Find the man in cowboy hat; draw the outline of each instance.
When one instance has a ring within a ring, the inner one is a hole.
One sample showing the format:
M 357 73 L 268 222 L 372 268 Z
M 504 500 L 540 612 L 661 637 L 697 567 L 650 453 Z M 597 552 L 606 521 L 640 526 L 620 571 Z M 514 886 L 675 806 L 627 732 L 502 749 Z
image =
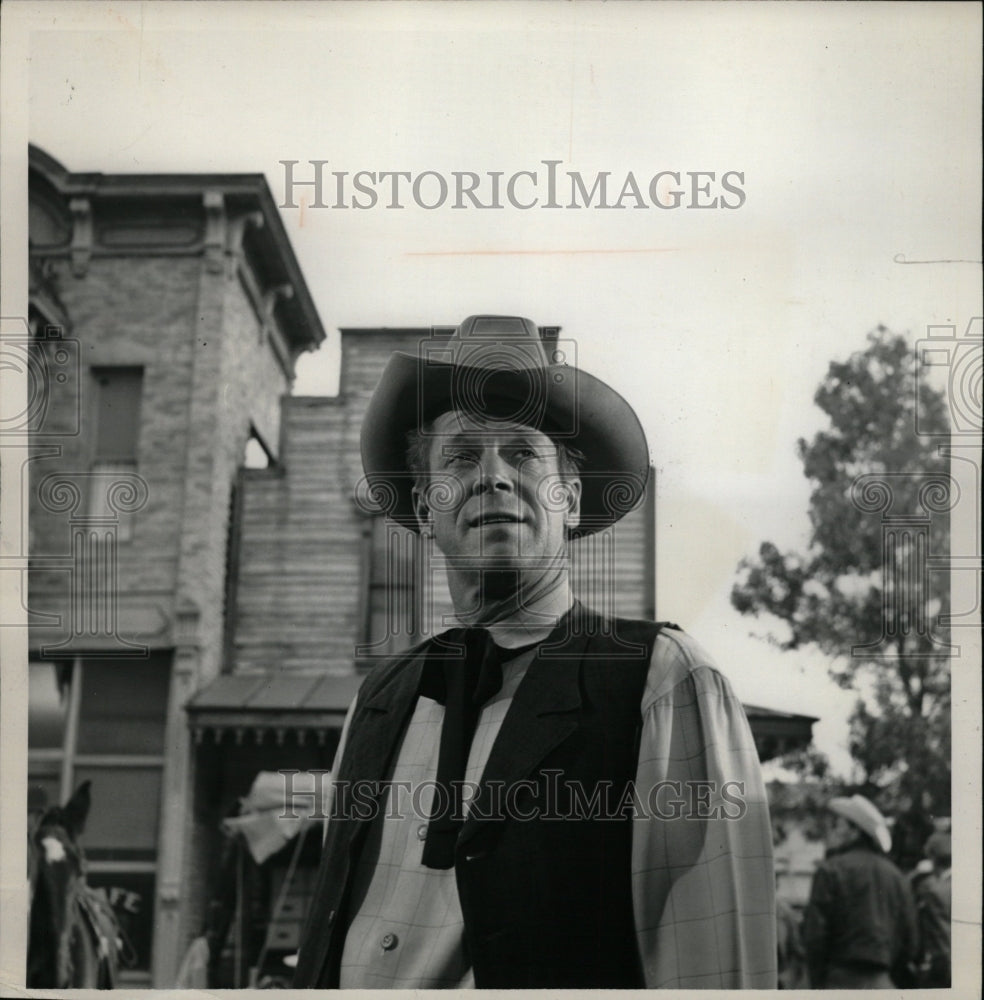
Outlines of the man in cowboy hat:
M 909 883 L 887 856 L 893 842 L 885 818 L 869 799 L 857 794 L 831 799 L 827 806 L 834 818 L 827 831 L 828 854 L 815 873 L 809 902 L 804 917 L 804 936 L 811 987 L 835 989 L 868 988 L 892 988 L 907 980 L 907 962 L 915 957 L 917 942 L 916 916 Z
M 568 543 L 616 523 L 643 495 L 650 460 L 644 433 L 630 405 L 605 383 L 548 355 L 533 323 L 516 317 L 476 316 L 465 320 L 448 341 L 390 359 L 366 412 L 362 434 L 363 463 L 370 489 L 392 518 L 439 548 L 459 625 L 381 664 L 367 677 L 347 718 L 336 760 L 321 872 L 299 955 L 295 987 L 653 987 L 774 987 L 775 939 L 770 825 L 755 747 L 740 704 L 704 652 L 675 625 L 605 618 L 573 599 L 569 578 Z

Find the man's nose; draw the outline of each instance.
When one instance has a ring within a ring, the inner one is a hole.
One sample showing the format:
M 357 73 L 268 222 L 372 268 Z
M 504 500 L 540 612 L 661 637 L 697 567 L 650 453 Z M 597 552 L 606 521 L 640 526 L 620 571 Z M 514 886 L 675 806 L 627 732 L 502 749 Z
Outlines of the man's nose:
M 514 476 L 514 471 L 511 467 L 497 452 L 487 451 L 482 456 L 479 464 L 477 477 L 473 485 L 473 493 L 478 494 L 497 491 L 510 492 L 515 489 Z

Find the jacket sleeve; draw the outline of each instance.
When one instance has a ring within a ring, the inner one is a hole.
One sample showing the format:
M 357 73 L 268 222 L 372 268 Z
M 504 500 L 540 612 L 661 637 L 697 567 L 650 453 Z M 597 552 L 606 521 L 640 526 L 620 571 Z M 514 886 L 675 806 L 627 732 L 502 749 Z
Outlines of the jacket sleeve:
M 322 841 L 327 837 L 328 822 L 331 815 L 332 804 L 334 799 L 334 783 L 339 770 L 347 742 L 350 727 L 357 702 L 358 695 L 351 701 L 345 717 L 333 761 L 331 774 L 325 794 L 322 809 L 323 820 Z
M 647 988 L 776 988 L 775 891 L 770 818 L 757 753 L 743 710 L 727 682 L 695 644 L 681 632 L 664 633 L 657 639 L 642 708 L 640 750 L 636 780 L 637 810 L 633 833 L 633 901 L 638 947 Z
M 935 973 L 933 984 L 938 985 L 950 978 L 951 949 L 950 934 L 951 915 L 949 901 L 949 885 L 934 874 L 922 882 L 916 892 L 918 928 L 920 942 L 918 951 L 925 967 Z
M 897 951 L 891 972 L 895 981 L 901 983 L 911 979 L 912 971 L 918 968 L 920 956 L 925 945 L 920 931 L 919 918 L 914 894 L 908 880 L 903 877 L 900 879 L 899 922 L 899 931 L 897 945 Z

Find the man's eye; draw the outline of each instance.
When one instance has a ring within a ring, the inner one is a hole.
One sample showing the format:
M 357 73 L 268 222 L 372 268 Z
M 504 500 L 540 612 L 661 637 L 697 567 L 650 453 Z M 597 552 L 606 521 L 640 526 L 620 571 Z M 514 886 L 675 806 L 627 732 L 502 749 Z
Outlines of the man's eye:
M 475 453 L 465 450 L 456 450 L 447 453 L 445 457 L 445 464 L 449 465 L 472 462 L 476 461 Z

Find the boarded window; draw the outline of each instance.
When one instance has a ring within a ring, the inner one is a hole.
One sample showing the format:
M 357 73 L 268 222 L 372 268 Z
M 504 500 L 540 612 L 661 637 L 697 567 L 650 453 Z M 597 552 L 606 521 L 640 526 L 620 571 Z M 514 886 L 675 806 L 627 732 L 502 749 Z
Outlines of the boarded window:
M 116 511 L 111 501 L 114 491 L 137 471 L 143 370 L 135 367 L 92 368 L 95 385 L 93 456 L 90 480 L 88 513 L 90 517 L 103 518 L 116 523 L 116 538 L 127 542 L 133 535 L 133 513 Z
M 115 367 L 110 368 L 93 368 L 93 374 L 97 387 L 96 420 L 94 441 L 95 449 L 94 456 L 97 461 L 137 462 L 143 369 L 133 367 Z

